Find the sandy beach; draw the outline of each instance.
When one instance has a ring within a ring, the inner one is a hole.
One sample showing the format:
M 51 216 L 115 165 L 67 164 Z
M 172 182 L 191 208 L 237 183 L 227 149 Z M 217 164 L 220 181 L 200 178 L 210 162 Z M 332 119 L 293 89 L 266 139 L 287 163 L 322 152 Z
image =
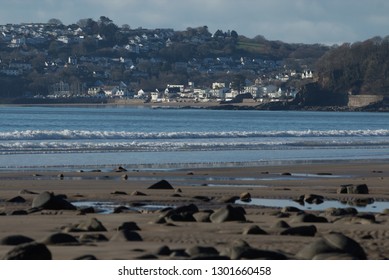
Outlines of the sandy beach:
M 89 170 L 67 172 L 47 171 L 4 171 L 0 173 L 0 257 L 6 259 L 50 257 L 57 260 L 67 260 L 81 258 L 94 259 L 248 259 L 387 259 L 389 255 L 389 211 L 385 210 L 385 202 L 389 203 L 389 162 L 357 161 L 353 162 L 313 163 L 270 166 L 262 166 L 139 170 L 119 168 L 111 171 Z M 301 207 L 288 207 L 277 205 L 266 207 L 255 204 L 256 199 L 273 199 L 291 206 L 298 200 Z M 314 205 L 323 205 L 332 201 L 344 201 L 344 206 L 321 210 L 314 210 Z M 355 210 L 357 204 L 370 204 L 374 202 L 383 202 L 383 209 L 373 206 L 374 211 Z M 68 211 L 69 205 L 76 208 Z M 37 249 L 37 244 L 44 244 Z

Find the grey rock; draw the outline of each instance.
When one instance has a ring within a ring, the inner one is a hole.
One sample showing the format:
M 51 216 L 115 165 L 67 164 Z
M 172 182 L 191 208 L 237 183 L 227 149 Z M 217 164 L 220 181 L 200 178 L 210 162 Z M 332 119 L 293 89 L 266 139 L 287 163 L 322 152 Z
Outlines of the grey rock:
M 150 189 L 158 189 L 163 190 L 161 189 L 168 190 L 174 189 L 172 185 L 167 181 L 166 180 L 162 180 L 154 184 L 147 188 Z
M 14 248 L 8 252 L 7 252 L 3 258 L 5 260 L 50 260 L 52 259 L 52 255 L 48 248 L 44 244 L 40 243 L 32 242 L 31 243 L 27 243 L 19 245 Z
M 122 223 L 118 228 L 119 231 L 122 230 L 136 231 L 140 231 L 141 230 L 135 222 L 126 222 Z
M 320 217 L 313 214 L 307 214 L 303 213 L 294 217 L 291 221 L 293 223 L 326 223 L 329 221 L 324 217 Z
M 78 245 L 79 243 L 79 241 L 73 236 L 69 234 L 65 233 L 55 233 L 45 238 L 42 242 L 43 244 L 50 245 Z
M 23 197 L 19 196 L 15 196 L 17 197 L 14 197 L 10 199 L 9 199 L 5 202 L 14 203 L 25 203 L 26 201 Z
M 56 196 L 52 193 L 46 192 L 44 192 L 35 197 L 32 203 L 32 208 L 39 208 L 49 210 L 77 210 L 77 208 L 69 202 L 65 200 L 62 196 Z
M 107 230 L 101 222 L 95 218 L 91 218 L 90 220 L 82 222 L 78 224 L 71 226 L 69 230 L 71 232 L 87 232 L 92 231 L 90 232 L 99 231 L 107 231 Z
M 309 225 L 311 226 L 303 226 L 293 227 L 286 229 L 279 234 L 283 235 L 288 235 L 307 236 L 315 236 L 317 229 L 314 225 Z
M 111 241 L 142 241 L 142 238 L 137 232 L 128 230 L 119 230 L 111 239 Z
M 34 240 L 32 238 L 21 235 L 11 235 L 5 237 L 0 240 L 0 244 L 3 245 L 11 245 L 15 246 L 16 245 L 20 245 L 26 243 L 34 242 Z
M 306 246 L 298 252 L 296 256 L 303 259 L 326 259 L 333 258 L 333 256 L 340 256 L 344 257 L 346 255 L 351 256 L 352 259 L 356 259 L 363 260 L 367 259 L 366 254 L 361 246 L 354 240 L 340 233 L 330 233 L 317 240 Z
M 243 229 L 243 235 L 265 235 L 268 233 L 259 227 L 260 226 L 255 225 L 251 225 Z
M 246 221 L 245 214 L 245 210 L 241 207 L 234 207 L 230 205 L 221 208 L 215 211 L 210 217 L 211 222 L 216 223 L 221 223 L 231 221 L 237 221 L 244 222 Z

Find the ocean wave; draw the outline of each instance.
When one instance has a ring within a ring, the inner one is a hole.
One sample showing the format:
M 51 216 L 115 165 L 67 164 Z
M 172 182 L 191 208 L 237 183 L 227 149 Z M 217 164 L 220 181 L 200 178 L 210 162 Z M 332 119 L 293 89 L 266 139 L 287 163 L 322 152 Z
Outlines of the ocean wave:
M 389 136 L 389 130 L 383 129 L 375 130 L 328 130 L 324 131 L 318 130 L 297 130 L 275 131 L 231 131 L 209 132 L 192 132 L 188 131 L 178 132 L 140 132 L 118 131 L 100 131 L 78 130 L 32 130 L 14 131 L 0 132 L 0 141 L 13 141 L 18 140 L 22 141 L 33 140 L 138 140 L 142 139 L 147 140 L 154 139 L 158 140 L 169 139 L 212 139 L 235 138 L 282 137 L 362 137 L 382 137 Z
M 83 141 L 12 141 L 4 142 L 0 141 L 0 154 L 35 153 L 68 152 L 106 152 L 129 151 L 155 152 L 166 151 L 201 151 L 230 150 L 270 150 L 275 149 L 280 150 L 310 148 L 321 148 L 319 149 L 333 148 L 337 149 L 344 148 L 358 148 L 362 147 L 366 148 L 385 147 L 389 147 L 389 140 L 382 139 L 378 140 L 338 140 L 334 141 L 333 139 L 329 140 L 322 139 L 315 141 L 310 140 L 304 141 L 289 139 L 290 140 L 256 141 L 204 141 L 199 140 L 185 141 L 104 141 L 97 142 Z

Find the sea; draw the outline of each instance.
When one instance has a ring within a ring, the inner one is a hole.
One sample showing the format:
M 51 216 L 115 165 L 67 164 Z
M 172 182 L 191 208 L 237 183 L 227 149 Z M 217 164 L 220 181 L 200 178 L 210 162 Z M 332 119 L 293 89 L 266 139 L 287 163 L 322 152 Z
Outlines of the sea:
M 117 166 L 132 168 L 170 168 L 263 165 L 270 164 L 274 165 L 298 162 L 370 160 L 389 160 L 389 113 L 353 112 L 343 112 L 220 110 L 117 106 L 65 106 L 0 106 L 0 170 L 42 169 L 63 170 L 107 169 Z

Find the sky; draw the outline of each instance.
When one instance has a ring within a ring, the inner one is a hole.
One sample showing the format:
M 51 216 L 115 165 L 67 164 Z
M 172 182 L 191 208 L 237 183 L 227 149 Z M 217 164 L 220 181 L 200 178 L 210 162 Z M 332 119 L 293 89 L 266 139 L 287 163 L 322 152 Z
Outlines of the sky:
M 0 0 L 0 24 L 13 23 L 40 22 L 44 23 L 53 18 L 61 20 L 65 25 L 76 23 L 81 19 L 91 18 L 97 21 L 102 16 L 106 16 L 119 26 L 127 23 L 132 28 L 142 27 L 151 29 L 158 28 L 172 28 L 176 30 L 184 30 L 188 27 L 208 26 L 210 33 L 220 29 L 224 31 L 235 30 L 238 34 L 251 38 L 261 35 L 270 40 L 279 40 L 289 43 L 318 43 L 330 45 L 347 42 L 351 43 L 368 39 L 378 35 L 384 37 L 389 35 L 389 1 L 385 0 L 65 0 Z

